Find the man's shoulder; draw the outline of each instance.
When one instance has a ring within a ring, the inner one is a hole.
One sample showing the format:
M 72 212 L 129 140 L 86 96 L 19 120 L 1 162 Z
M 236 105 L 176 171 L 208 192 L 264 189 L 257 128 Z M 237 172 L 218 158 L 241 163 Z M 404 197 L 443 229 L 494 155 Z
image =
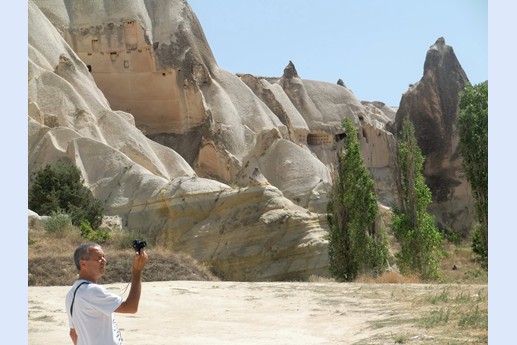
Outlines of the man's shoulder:
M 87 280 L 83 279 L 77 279 L 72 285 L 70 289 L 70 290 L 74 290 L 78 288 L 80 286 L 93 284 L 95 284 Z
M 102 298 L 108 296 L 117 295 L 109 291 L 102 285 L 96 283 L 90 282 L 83 282 L 85 283 L 81 282 L 80 283 L 76 285 L 74 283 L 74 286 L 78 287 L 79 290 L 81 290 L 82 294 L 88 295 L 94 297 Z
M 96 285 L 98 285 L 87 280 L 82 279 L 78 279 L 73 283 L 68 292 L 67 295 L 76 294 L 78 290 L 82 289 L 87 290 L 87 286 L 88 288 L 92 287 L 95 288 Z

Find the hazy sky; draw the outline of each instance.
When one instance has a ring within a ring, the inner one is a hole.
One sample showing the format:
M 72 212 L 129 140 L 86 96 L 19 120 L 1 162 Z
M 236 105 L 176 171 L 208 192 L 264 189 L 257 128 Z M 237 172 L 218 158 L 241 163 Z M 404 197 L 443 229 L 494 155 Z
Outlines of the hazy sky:
M 488 79 L 488 2 L 484 0 L 443 0 L 427 1 L 401 0 L 388 1 L 384 0 L 260 0 L 253 1 L 231 0 L 188 0 L 199 20 L 219 66 L 233 73 L 247 73 L 263 76 L 281 76 L 289 60 L 293 62 L 301 78 L 336 83 L 340 78 L 359 100 L 379 100 L 398 107 L 402 95 L 410 84 L 420 80 L 427 51 L 437 38 L 444 37 L 447 44 L 453 47 L 459 61 L 471 82 L 475 84 Z

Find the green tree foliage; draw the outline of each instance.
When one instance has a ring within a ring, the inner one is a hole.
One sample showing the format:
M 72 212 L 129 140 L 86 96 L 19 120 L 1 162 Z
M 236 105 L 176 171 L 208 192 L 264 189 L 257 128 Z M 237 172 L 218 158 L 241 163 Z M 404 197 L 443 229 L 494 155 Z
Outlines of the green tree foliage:
M 399 174 L 399 184 L 401 195 L 401 209 L 395 211 L 392 226 L 396 237 L 401 246 L 401 250 L 397 255 L 397 260 L 399 267 L 403 273 L 419 273 L 423 279 L 434 279 L 440 277 L 439 266 L 442 254 L 442 238 L 436 226 L 434 217 L 427 212 L 427 207 L 432 201 L 431 191 L 426 184 L 422 171 L 424 159 L 416 140 L 414 128 L 410 120 L 406 119 L 403 123 L 401 135 L 397 146 L 397 158 Z
M 380 273 L 386 265 L 388 253 L 387 237 L 384 231 L 376 229 L 375 222 L 378 211 L 377 201 L 374 189 L 374 182 L 361 157 L 360 146 L 357 136 L 357 132 L 352 122 L 348 119 L 343 119 L 346 136 L 343 149 L 339 157 L 337 171 L 331 197 L 328 204 L 327 212 L 330 231 L 329 236 L 329 269 L 332 276 L 341 281 L 350 281 L 356 278 L 359 273 L 374 274 Z
M 460 153 L 463 158 L 463 169 L 471 187 L 475 201 L 476 214 L 479 226 L 475 228 L 473 235 L 473 249 L 480 257 L 483 265 L 488 269 L 488 81 L 473 86 L 468 84 L 460 95 L 460 113 L 458 122 L 460 139 L 459 147 Z
M 81 234 L 81 236 L 91 242 L 102 243 L 110 239 L 111 235 L 104 229 L 100 228 L 96 230 L 95 230 L 90 226 L 88 221 L 87 220 L 83 220 L 80 225 L 79 227 Z
M 94 228 L 100 227 L 102 221 L 103 209 L 102 203 L 94 197 L 92 193 L 83 183 L 81 173 L 77 167 L 62 160 L 58 160 L 54 165 L 48 165 L 35 173 L 34 181 L 29 189 L 28 196 L 28 208 L 41 215 L 50 215 L 54 213 L 65 213 L 69 214 L 73 225 L 80 226 L 82 220 L 86 220 Z

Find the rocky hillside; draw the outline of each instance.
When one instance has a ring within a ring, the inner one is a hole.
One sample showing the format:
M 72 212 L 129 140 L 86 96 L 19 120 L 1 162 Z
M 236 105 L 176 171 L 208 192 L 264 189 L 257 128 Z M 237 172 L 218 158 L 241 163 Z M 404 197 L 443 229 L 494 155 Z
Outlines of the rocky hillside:
M 149 238 L 209 264 L 226 279 L 253 280 L 304 279 L 313 274 L 322 275 L 327 271 L 327 228 L 325 210 L 332 181 L 332 172 L 342 136 L 341 120 L 350 118 L 359 130 L 363 156 L 374 177 L 379 201 L 389 207 L 396 205 L 398 199 L 395 181 L 395 128 L 404 105 L 397 111 L 383 103 L 358 100 L 342 81 L 335 84 L 301 79 L 293 63 L 289 62 L 279 77 L 260 77 L 247 74 L 235 75 L 218 67 L 199 22 L 187 2 L 180 0 L 113 2 L 98 0 L 29 0 L 29 11 L 29 100 L 29 176 L 45 165 L 61 158 L 74 162 L 80 169 L 86 183 L 97 198 L 103 201 L 107 214 L 121 217 L 125 228 L 147 234 Z M 439 94 L 459 91 L 445 78 L 434 78 L 429 86 Z M 468 216 L 451 224 L 443 217 L 443 225 L 463 229 L 471 220 Z M 429 54 L 425 64 L 441 64 L 444 54 Z M 453 115 L 455 99 L 452 95 L 446 112 L 433 114 L 440 117 Z M 455 194 L 468 209 L 468 194 Z M 455 145 L 457 137 L 444 141 L 443 146 Z M 433 88 L 433 82 L 445 83 L 445 87 Z M 438 178 L 442 172 L 438 169 L 432 171 Z

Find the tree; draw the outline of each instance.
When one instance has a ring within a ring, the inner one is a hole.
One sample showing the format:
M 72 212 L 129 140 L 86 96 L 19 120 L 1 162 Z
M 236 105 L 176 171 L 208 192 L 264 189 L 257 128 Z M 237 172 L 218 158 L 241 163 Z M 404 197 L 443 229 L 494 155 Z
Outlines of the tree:
M 54 212 L 63 212 L 70 214 L 73 225 L 80 226 L 81 222 L 86 220 L 94 229 L 101 225 L 103 213 L 103 208 L 102 204 L 99 200 L 95 199 L 92 193 L 83 183 L 81 174 L 79 170 L 75 165 L 60 160 L 52 165 L 47 165 L 42 169 L 35 173 L 34 182 L 30 187 L 28 193 L 28 208 L 41 215 L 50 215 Z
M 460 95 L 459 105 L 460 109 L 459 120 L 458 119 L 460 141 L 459 148 L 460 153 L 463 158 L 462 166 L 467 179 L 470 183 L 475 202 L 476 216 L 479 224 L 475 229 L 473 236 L 473 250 L 480 256 L 483 266 L 488 270 L 488 81 L 473 86 L 468 83 Z
M 332 276 L 341 281 L 350 281 L 356 278 L 359 273 L 379 274 L 386 265 L 388 253 L 387 237 L 383 229 L 377 229 L 375 222 L 378 212 L 378 208 L 373 179 L 365 166 L 361 156 L 359 142 L 357 138 L 358 134 L 352 122 L 348 119 L 343 119 L 343 125 L 345 132 L 344 147 L 339 156 L 337 172 L 327 210 L 327 217 L 330 229 L 329 238 L 329 270 Z
M 402 207 L 394 212 L 392 227 L 395 235 L 401 246 L 400 252 L 397 253 L 398 265 L 403 273 L 419 273 L 423 279 L 433 279 L 439 277 L 439 264 L 442 254 L 441 249 L 442 237 L 434 223 L 434 217 L 427 212 L 427 207 L 432 201 L 431 191 L 426 184 L 422 171 L 424 159 L 416 140 L 414 127 L 409 119 L 405 119 L 402 128 L 397 147 L 397 160 L 399 173 L 398 180 Z

